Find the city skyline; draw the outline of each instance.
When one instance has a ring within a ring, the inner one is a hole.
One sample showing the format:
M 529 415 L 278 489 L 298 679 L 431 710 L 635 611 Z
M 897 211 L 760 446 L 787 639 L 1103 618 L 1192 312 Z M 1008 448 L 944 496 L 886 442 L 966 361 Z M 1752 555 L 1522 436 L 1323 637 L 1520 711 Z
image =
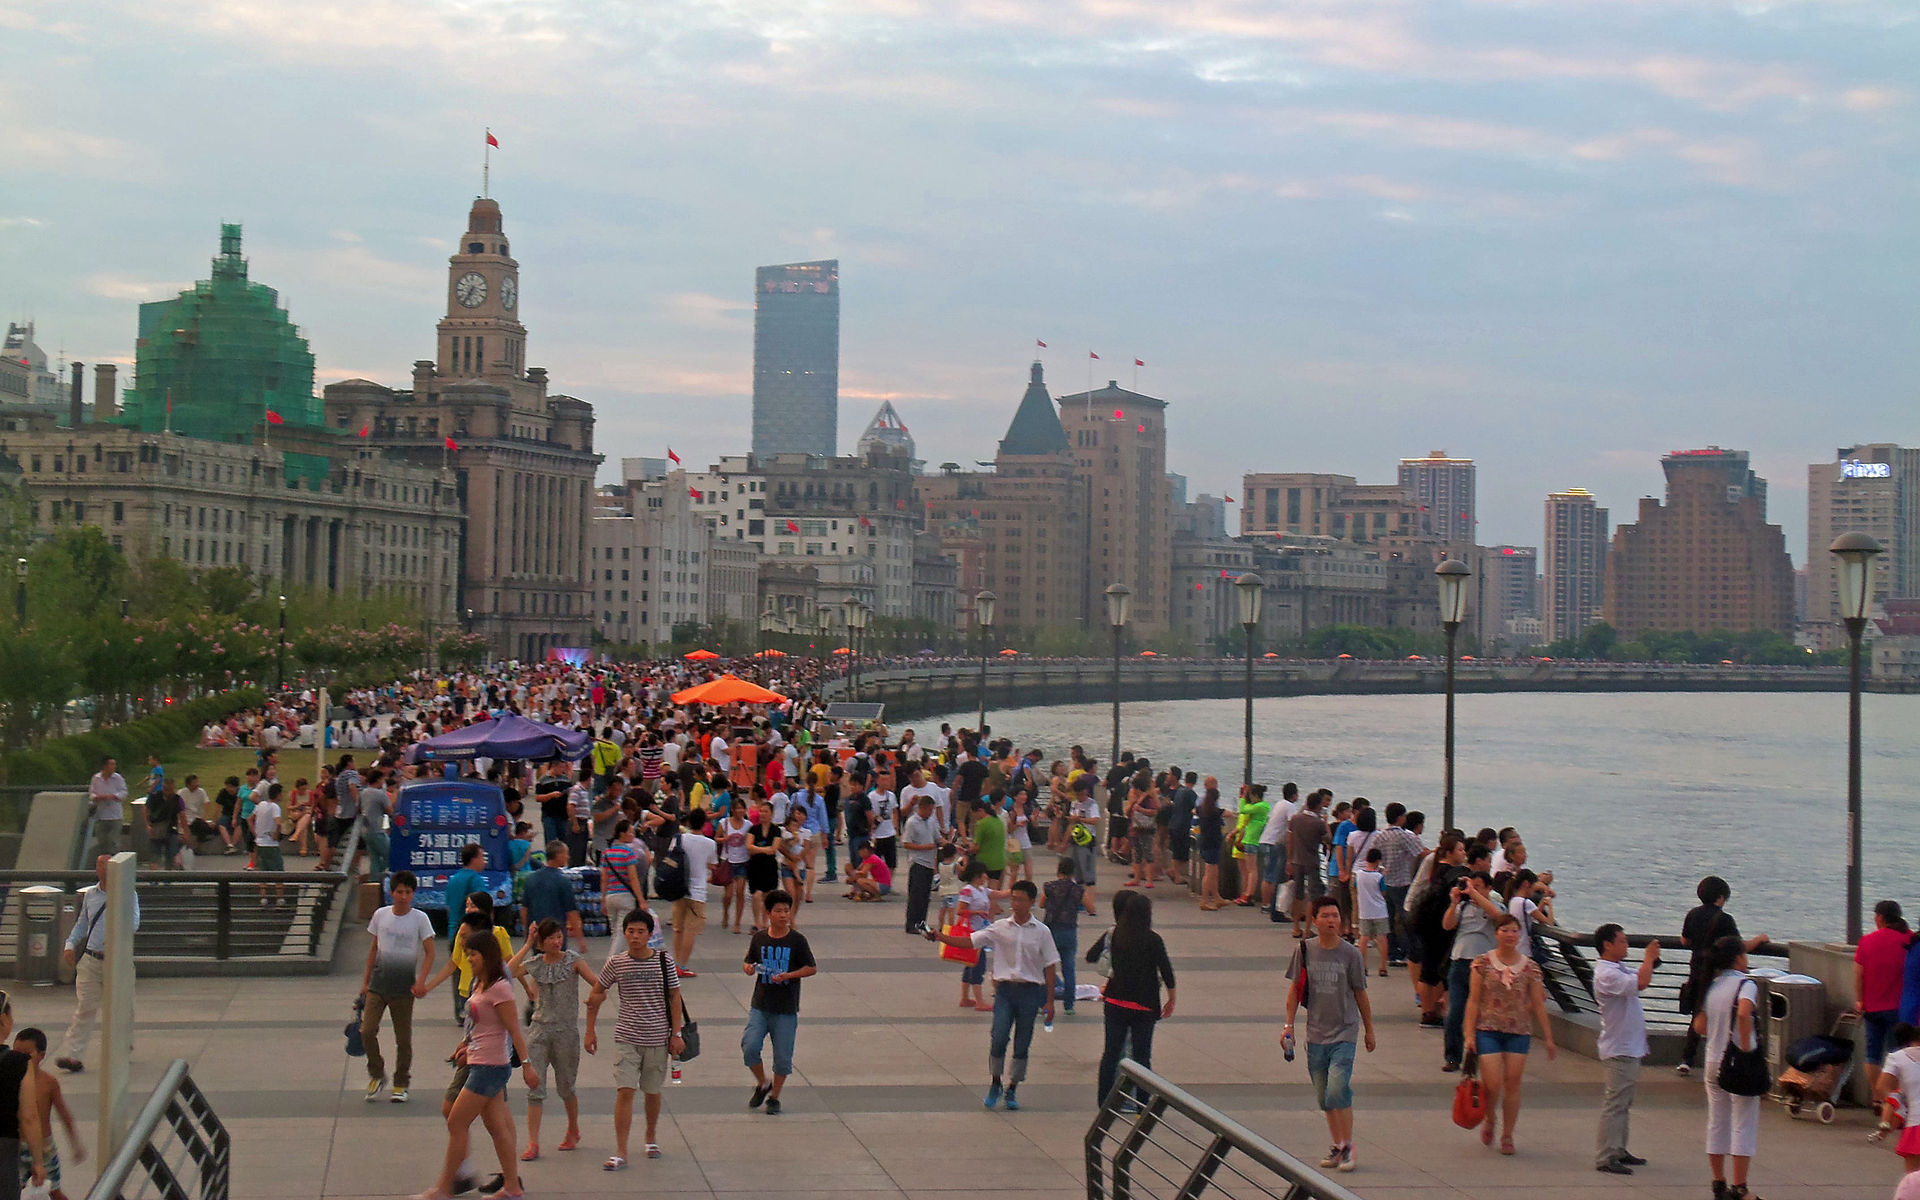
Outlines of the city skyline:
M 1659 455 L 1708 443 L 1749 447 L 1796 562 L 1806 559 L 1805 464 L 1842 443 L 1912 443 L 1916 232 L 1897 216 L 1911 198 L 1914 27 L 1894 4 L 1796 5 L 1736 11 L 1466 8 L 1451 19 L 1374 9 L 1317 22 L 1287 4 L 1253 12 L 1218 3 L 1181 13 L 1011 6 L 971 19 L 830 4 L 797 16 L 769 5 L 675 11 L 646 37 L 611 10 L 518 15 L 481 5 L 477 40 L 438 5 L 396 7 L 343 44 L 266 9 L 190 8 L 149 29 L 139 11 L 99 2 L 19 9 L 10 148 L 24 169 L 0 217 L 1 304 L 74 359 L 130 363 L 138 302 L 164 299 L 194 277 L 220 220 L 245 222 L 255 277 L 271 279 L 314 347 L 321 379 L 400 379 L 440 306 L 446 219 L 477 187 L 482 125 L 500 136 L 493 188 L 515 215 L 535 362 L 596 406 L 609 459 L 675 448 L 696 462 L 739 452 L 748 442 L 752 312 L 738 281 L 754 263 L 837 257 L 856 284 L 843 300 L 842 399 L 860 417 L 891 400 L 931 461 L 987 459 L 1003 426 L 1004 382 L 1040 339 L 1058 393 L 1115 379 L 1173 403 L 1167 465 L 1214 494 L 1248 471 L 1335 471 L 1384 482 L 1398 459 L 1439 445 L 1479 462 L 1479 540 L 1538 545 L 1541 497 L 1583 486 L 1618 513 L 1660 490 Z M 224 87 L 162 109 L 140 98 L 178 71 L 218 65 Z M 251 89 L 276 122 L 235 129 L 220 97 Z M 746 171 L 770 165 L 783 187 L 751 188 Z M 540 63 L 584 54 L 579 66 L 542 73 Z M 344 103 L 304 104 L 321 85 Z

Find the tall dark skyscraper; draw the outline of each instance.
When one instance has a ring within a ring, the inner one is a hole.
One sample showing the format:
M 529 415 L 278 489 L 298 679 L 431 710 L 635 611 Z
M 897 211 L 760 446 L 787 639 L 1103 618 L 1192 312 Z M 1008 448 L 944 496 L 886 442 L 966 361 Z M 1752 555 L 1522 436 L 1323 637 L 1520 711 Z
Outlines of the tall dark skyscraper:
M 837 446 L 837 404 L 840 302 L 837 260 L 758 267 L 756 274 L 752 451 L 756 456 L 795 453 L 834 456 Z

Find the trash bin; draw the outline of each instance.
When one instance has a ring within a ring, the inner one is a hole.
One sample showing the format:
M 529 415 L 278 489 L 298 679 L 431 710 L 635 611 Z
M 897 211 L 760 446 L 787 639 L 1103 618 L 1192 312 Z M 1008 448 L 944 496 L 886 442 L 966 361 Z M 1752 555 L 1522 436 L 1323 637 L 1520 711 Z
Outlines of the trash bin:
M 65 897 L 64 889 L 49 885 L 32 885 L 14 890 L 19 906 L 15 964 L 15 979 L 38 986 L 50 986 L 59 981 L 62 940 L 60 935 L 61 911 Z
M 1803 1038 L 1828 1032 L 1830 1024 L 1826 1009 L 1825 983 L 1812 976 L 1795 974 L 1783 974 L 1759 980 L 1766 994 L 1762 1008 L 1766 1020 L 1767 1040 L 1766 1051 L 1769 1073 L 1776 1082 L 1785 1068 L 1784 1058 L 1787 1047 Z

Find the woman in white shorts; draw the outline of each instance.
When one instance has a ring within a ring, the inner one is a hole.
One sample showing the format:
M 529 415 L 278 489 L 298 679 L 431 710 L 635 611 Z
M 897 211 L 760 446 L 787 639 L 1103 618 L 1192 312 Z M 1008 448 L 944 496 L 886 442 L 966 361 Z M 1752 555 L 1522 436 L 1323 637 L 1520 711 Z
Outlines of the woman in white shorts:
M 1747 977 L 1748 961 L 1744 946 L 1736 936 L 1720 938 L 1711 948 L 1715 971 L 1701 1012 L 1695 1016 L 1696 1028 L 1704 1024 L 1707 1104 L 1708 1116 L 1705 1147 L 1715 1183 L 1714 1192 L 1728 1200 L 1746 1200 L 1748 1171 L 1757 1147 L 1759 1096 L 1735 1096 L 1718 1087 L 1718 1067 L 1730 1042 L 1737 1036 L 1740 1048 L 1751 1050 L 1755 1045 L 1758 985 Z

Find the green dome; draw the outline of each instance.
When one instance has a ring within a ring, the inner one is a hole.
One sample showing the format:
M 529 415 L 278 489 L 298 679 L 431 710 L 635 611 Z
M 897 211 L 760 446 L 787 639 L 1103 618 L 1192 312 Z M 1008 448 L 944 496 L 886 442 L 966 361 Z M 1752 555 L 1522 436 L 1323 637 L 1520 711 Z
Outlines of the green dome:
M 248 280 L 239 224 L 222 224 L 221 254 L 212 261 L 212 276 L 171 300 L 141 304 L 134 385 L 128 392 L 122 422 L 146 431 L 170 430 L 189 436 L 228 442 L 248 442 L 270 409 L 288 426 L 322 427 L 323 401 L 314 394 L 314 359 L 308 344 L 279 305 L 277 290 Z

